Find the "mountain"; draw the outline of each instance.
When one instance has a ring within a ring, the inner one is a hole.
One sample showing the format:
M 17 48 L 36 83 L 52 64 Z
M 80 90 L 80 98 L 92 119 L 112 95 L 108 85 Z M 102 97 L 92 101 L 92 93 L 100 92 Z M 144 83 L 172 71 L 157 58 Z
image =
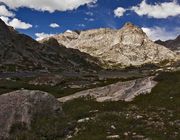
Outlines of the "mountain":
M 106 28 L 89 30 L 85 31 L 69 31 L 62 34 L 57 35 L 53 36 L 60 44 L 62 44 L 68 48 L 72 48 L 77 49 L 99 59 L 103 63 L 103 67 L 108 69 L 115 68 L 122 68 L 132 66 L 139 66 L 147 64 L 156 64 L 154 65 L 168 64 L 176 59 L 176 54 L 163 46 L 156 44 L 148 38 L 146 34 L 141 29 L 134 25 L 130 23 L 126 23 L 122 29 L 116 30 Z M 46 41 L 45 39 L 40 42 Z
M 162 45 L 175 52 L 180 54 L 180 34 L 176 39 L 172 40 L 163 41 L 159 40 L 155 41 L 155 43 Z
M 47 40 L 47 44 L 41 44 L 28 36 L 23 34 L 21 34 L 16 31 L 11 27 L 7 26 L 1 19 L 0 21 L 0 71 L 10 71 L 31 70 L 38 70 L 42 69 L 51 70 L 70 70 L 70 69 L 74 70 L 89 69 L 97 68 L 99 67 L 95 64 L 99 62 L 94 58 L 87 54 L 86 54 L 74 49 L 68 49 L 61 45 L 56 46 L 58 45 L 50 44 L 54 41 L 50 40 Z

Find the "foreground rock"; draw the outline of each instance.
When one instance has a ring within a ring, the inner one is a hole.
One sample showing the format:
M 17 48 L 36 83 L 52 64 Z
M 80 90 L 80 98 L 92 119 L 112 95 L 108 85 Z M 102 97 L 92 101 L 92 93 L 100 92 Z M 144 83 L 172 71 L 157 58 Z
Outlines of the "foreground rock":
M 61 102 L 64 102 L 78 98 L 83 97 L 90 97 L 94 99 L 99 102 L 110 101 L 117 101 L 121 100 L 126 101 L 131 101 L 137 96 L 141 94 L 143 94 L 150 93 L 152 88 L 158 83 L 154 81 L 153 80 L 154 77 L 146 77 L 148 78 L 143 78 L 135 80 L 133 80 L 125 82 L 119 82 L 115 84 L 108 85 L 108 86 L 91 89 L 83 91 L 77 93 L 66 97 L 61 98 L 57 99 Z
M 98 29 L 76 32 L 66 32 L 63 34 L 57 35 L 53 37 L 61 44 L 62 44 L 68 48 L 72 48 L 77 49 L 90 55 L 96 57 L 103 63 L 102 66 L 109 69 L 116 68 L 116 69 L 121 68 L 132 66 L 140 66 L 146 64 L 154 64 L 159 66 L 169 64 L 173 61 L 175 61 L 176 57 L 175 53 L 171 51 L 163 46 L 156 44 L 148 38 L 146 34 L 139 28 L 128 22 L 123 28 L 118 30 L 106 29 Z M 40 42 L 44 42 L 49 39 L 45 39 Z
M 9 137 L 11 135 L 9 135 L 13 128 L 14 127 L 18 125 L 18 126 L 22 126 L 23 128 L 30 129 L 31 123 L 36 117 L 41 116 L 46 116 L 51 115 L 55 116 L 60 114 L 62 115 L 63 114 L 61 104 L 52 96 L 47 93 L 39 91 L 38 91 L 19 90 L 14 92 L 8 93 L 0 96 L 0 126 L 1 124 L 0 131 L 0 138 L 1 140 Z

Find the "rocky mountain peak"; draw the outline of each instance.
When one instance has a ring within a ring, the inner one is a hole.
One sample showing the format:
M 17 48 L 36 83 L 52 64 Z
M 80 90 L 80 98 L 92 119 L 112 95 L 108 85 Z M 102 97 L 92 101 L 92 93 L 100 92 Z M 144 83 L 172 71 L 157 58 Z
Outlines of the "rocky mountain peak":
M 140 46 L 142 45 L 144 41 L 148 40 L 148 38 L 146 34 L 144 33 L 142 29 L 136 26 L 129 22 L 125 24 L 122 28 L 122 29 L 119 30 L 119 34 L 122 40 L 121 39 L 122 44 L 127 45 L 136 46 Z
M 0 19 L 0 28 L 1 26 L 0 30 L 1 30 L 6 27 L 6 24 L 4 23 L 5 22 Z
M 177 36 L 176 40 L 180 40 L 180 35 L 178 36 Z
M 137 26 L 130 22 L 126 22 L 128 23 L 125 23 L 123 27 L 121 27 L 123 28 L 119 30 L 123 31 L 121 30 L 134 31 L 138 31 L 143 34 L 144 34 L 143 30 Z
M 61 34 L 53 37 L 56 39 L 61 44 L 62 44 L 68 48 L 72 48 L 77 49 L 99 59 L 103 64 L 104 69 L 105 68 L 119 68 L 131 66 L 140 66 L 146 64 L 159 64 L 164 61 L 169 62 L 173 62 L 176 58 L 176 57 L 175 53 L 174 53 L 168 49 L 160 45 L 155 44 L 154 42 L 149 39 L 142 29 L 136 26 L 131 23 L 127 23 L 121 28 L 123 29 L 115 30 L 106 28 L 94 29 L 85 31 L 81 31 L 81 33 L 80 34 L 74 33 L 74 35 L 67 35 L 67 33 Z
M 133 24 L 134 23 L 129 22 L 126 22 L 123 27 L 124 28 L 133 28 L 138 27 Z

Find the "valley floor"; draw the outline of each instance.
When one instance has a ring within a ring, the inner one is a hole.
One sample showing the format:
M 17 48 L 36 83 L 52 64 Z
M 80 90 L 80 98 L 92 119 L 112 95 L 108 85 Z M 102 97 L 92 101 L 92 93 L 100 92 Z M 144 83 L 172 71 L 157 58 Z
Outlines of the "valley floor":
M 78 140 L 98 140 L 113 139 L 132 140 L 130 139 L 139 140 L 180 140 L 180 76 L 180 72 L 167 73 L 164 72 L 157 76 L 155 80 L 159 82 L 153 89 L 151 93 L 146 95 L 137 96 L 134 101 L 130 102 L 125 102 L 121 101 L 115 102 L 107 102 L 99 103 L 93 100 L 86 98 L 82 98 L 70 101 L 63 104 L 63 109 L 66 116 L 65 118 L 59 117 L 61 118 L 40 118 L 32 123 L 32 131 L 22 131 L 18 134 L 19 127 L 13 131 L 13 138 L 16 138 L 16 140 L 59 140 L 63 139 Z

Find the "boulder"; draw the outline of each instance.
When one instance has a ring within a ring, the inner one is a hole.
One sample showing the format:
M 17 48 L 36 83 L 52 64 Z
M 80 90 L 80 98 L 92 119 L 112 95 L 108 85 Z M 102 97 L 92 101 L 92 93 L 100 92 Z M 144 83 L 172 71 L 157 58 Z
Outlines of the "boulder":
M 17 126 L 17 125 L 28 130 L 29 129 L 31 129 L 31 125 L 32 121 L 36 119 L 37 117 L 48 116 L 50 115 L 55 116 L 60 115 L 60 116 L 64 115 L 62 109 L 61 103 L 56 100 L 57 99 L 47 93 L 39 91 L 20 90 L 9 93 L 0 96 L 0 126 L 1 124 L 0 131 L 0 140 L 5 139 L 9 137 L 13 127 Z

